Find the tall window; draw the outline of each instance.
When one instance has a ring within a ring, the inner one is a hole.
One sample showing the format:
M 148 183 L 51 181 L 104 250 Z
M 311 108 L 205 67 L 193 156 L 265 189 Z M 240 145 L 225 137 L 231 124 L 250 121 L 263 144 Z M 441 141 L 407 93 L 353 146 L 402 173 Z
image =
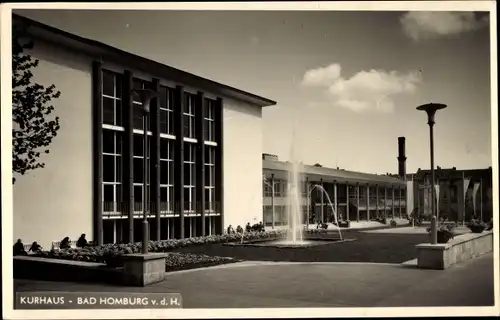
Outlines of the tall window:
M 196 96 L 190 93 L 185 92 L 185 100 L 183 113 L 184 121 L 184 137 L 191 138 L 195 138 L 195 118 L 196 100 Z
M 187 211 L 195 211 L 195 191 L 196 181 L 195 170 L 196 145 L 189 143 L 185 143 L 184 148 L 184 199 L 185 203 L 184 210 Z
M 103 70 L 102 91 L 102 110 L 103 124 L 108 125 L 117 126 L 122 127 L 122 81 L 122 76 L 118 74 L 109 71 Z
M 122 125 L 122 79 L 121 75 L 105 70 L 102 71 L 102 111 L 103 123 L 102 144 L 103 178 L 102 193 L 103 191 L 103 212 L 108 214 L 119 213 L 121 210 L 122 194 L 122 190 L 121 186 L 122 182 L 122 132 L 124 129 Z
M 103 159 L 103 199 L 104 203 L 103 212 L 112 213 L 120 212 L 121 208 L 122 192 L 121 186 L 122 182 L 122 133 L 114 130 L 103 129 L 103 151 L 102 155 Z
M 160 104 L 160 133 L 174 135 L 174 124 L 173 117 L 174 119 L 173 110 L 173 98 L 174 90 L 171 88 L 163 86 L 160 86 L 160 100 L 159 98 Z
M 205 103 L 204 120 L 205 123 L 204 128 L 204 139 L 207 141 L 215 142 L 215 107 L 216 101 L 211 99 L 205 99 Z
M 205 146 L 205 189 L 205 210 L 211 212 L 215 211 L 215 149 L 209 146 Z
M 173 187 L 174 183 L 174 168 L 173 155 L 174 141 L 167 139 L 160 139 L 160 209 L 161 213 L 172 213 L 174 208 L 173 204 L 174 196 L 174 191 Z
M 140 98 L 137 94 L 133 94 L 133 128 L 136 129 L 143 130 L 143 118 L 144 110 L 143 112 L 142 102 Z M 150 84 L 145 81 L 140 79 L 134 78 L 133 81 L 133 89 L 146 89 Z M 148 131 L 150 127 L 150 120 L 146 125 Z
M 139 212 L 143 210 L 143 197 L 144 175 L 144 148 L 143 150 L 144 142 L 144 136 L 141 134 L 134 134 L 134 138 L 133 145 L 134 148 L 133 153 L 133 168 L 134 196 L 135 206 L 134 211 L 139 211 Z M 150 159 L 151 141 L 152 140 L 148 139 L 148 144 L 147 167 L 148 171 L 147 175 L 150 176 Z M 147 186 L 148 190 L 148 195 L 150 188 L 150 182 L 148 178 L 148 182 Z

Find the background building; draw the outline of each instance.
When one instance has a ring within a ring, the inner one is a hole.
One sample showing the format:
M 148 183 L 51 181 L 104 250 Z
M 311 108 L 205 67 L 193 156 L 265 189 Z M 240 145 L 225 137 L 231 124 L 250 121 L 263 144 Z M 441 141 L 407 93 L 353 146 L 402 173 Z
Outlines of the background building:
M 459 170 L 454 167 L 449 169 L 443 169 L 438 166 L 435 172 L 436 176 L 436 181 L 439 186 L 439 190 L 437 194 L 437 206 L 439 209 L 439 217 L 457 221 L 468 221 L 475 215 L 485 221 L 489 221 L 492 217 L 493 210 L 492 203 L 492 168 L 465 170 Z M 431 175 L 430 170 L 426 170 L 418 169 L 415 174 L 408 175 L 408 180 L 413 180 L 414 206 L 417 213 L 427 216 L 431 214 Z
M 318 221 L 333 222 L 334 216 L 328 200 L 330 200 L 338 214 L 339 219 L 354 221 L 373 220 L 380 217 L 395 218 L 406 218 L 406 181 L 386 175 L 379 175 L 308 165 L 300 165 L 301 194 L 300 201 L 303 212 L 303 221 L 314 223 Z M 263 162 L 263 218 L 266 226 L 287 224 L 287 212 L 288 208 L 287 189 L 289 178 L 289 173 L 292 168 L 292 163 L 279 161 L 276 155 L 263 154 Z M 321 191 L 321 186 L 326 191 L 327 195 Z
M 50 147 L 50 153 L 41 157 L 46 167 L 18 177 L 14 189 L 14 237 L 29 243 L 36 240 L 46 247 L 66 236 L 75 239 L 84 232 L 90 240 L 101 240 L 105 242 L 139 241 L 141 237 L 143 170 L 143 130 L 141 101 L 131 93 L 133 89 L 148 88 L 157 90 L 161 95 L 151 103 L 151 115 L 147 133 L 150 137 L 150 150 L 148 167 L 150 172 L 150 234 L 152 239 L 182 238 L 223 232 L 227 225 L 243 224 L 251 220 L 262 207 L 262 199 L 253 195 L 262 193 L 262 107 L 274 105 L 274 101 L 155 62 L 92 40 L 82 38 L 14 14 L 12 23 L 27 26 L 26 34 L 36 45 L 29 53 L 41 62 L 33 72 L 35 81 L 44 85 L 55 84 L 62 94 L 54 103 L 54 116 L 59 116 L 61 128 Z

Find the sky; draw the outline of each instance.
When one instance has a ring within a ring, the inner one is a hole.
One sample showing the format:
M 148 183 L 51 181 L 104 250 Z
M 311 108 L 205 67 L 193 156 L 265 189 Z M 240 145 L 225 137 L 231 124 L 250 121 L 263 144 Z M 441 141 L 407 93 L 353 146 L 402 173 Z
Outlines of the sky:
M 321 11 L 132 11 L 24 10 L 17 13 L 78 35 L 96 40 L 186 71 L 275 100 L 277 105 L 263 109 L 264 136 L 263 152 L 278 155 L 280 159 L 371 173 L 397 173 L 398 136 L 406 137 L 407 173 L 429 168 L 429 130 L 425 113 L 415 109 L 419 105 L 431 102 L 445 103 L 449 107 L 437 113 L 435 129 L 435 166 L 464 169 L 485 168 L 492 165 L 491 134 L 490 32 L 487 13 L 459 12 Z

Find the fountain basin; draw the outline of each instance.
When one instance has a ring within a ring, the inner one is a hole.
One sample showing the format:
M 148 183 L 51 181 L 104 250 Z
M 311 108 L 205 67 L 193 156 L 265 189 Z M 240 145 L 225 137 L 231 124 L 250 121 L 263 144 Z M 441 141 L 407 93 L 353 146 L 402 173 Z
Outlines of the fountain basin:
M 224 245 L 237 246 L 265 247 L 284 248 L 305 248 L 323 245 L 341 243 L 355 241 L 356 239 L 325 238 L 307 238 L 301 241 L 294 242 L 290 240 L 283 239 L 248 241 L 241 243 L 242 242 L 234 243 L 227 243 Z

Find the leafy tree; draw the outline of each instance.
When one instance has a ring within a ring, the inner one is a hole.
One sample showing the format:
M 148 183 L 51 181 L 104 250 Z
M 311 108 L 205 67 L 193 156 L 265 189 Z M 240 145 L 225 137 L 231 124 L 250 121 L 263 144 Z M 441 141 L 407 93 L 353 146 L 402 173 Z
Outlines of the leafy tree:
M 24 51 L 30 49 L 34 47 L 33 41 L 28 41 L 23 37 L 25 29 L 21 26 L 13 25 L 12 50 L 12 104 L 13 130 L 12 134 L 13 172 L 23 175 L 28 172 L 46 166 L 39 159 L 41 152 L 50 153 L 48 148 L 60 127 L 58 117 L 52 120 L 47 119 L 54 109 L 50 103 L 52 99 L 60 98 L 60 93 L 53 84 L 47 87 L 34 82 L 32 70 L 38 66 L 39 62 Z M 15 183 L 15 177 L 12 182 Z

